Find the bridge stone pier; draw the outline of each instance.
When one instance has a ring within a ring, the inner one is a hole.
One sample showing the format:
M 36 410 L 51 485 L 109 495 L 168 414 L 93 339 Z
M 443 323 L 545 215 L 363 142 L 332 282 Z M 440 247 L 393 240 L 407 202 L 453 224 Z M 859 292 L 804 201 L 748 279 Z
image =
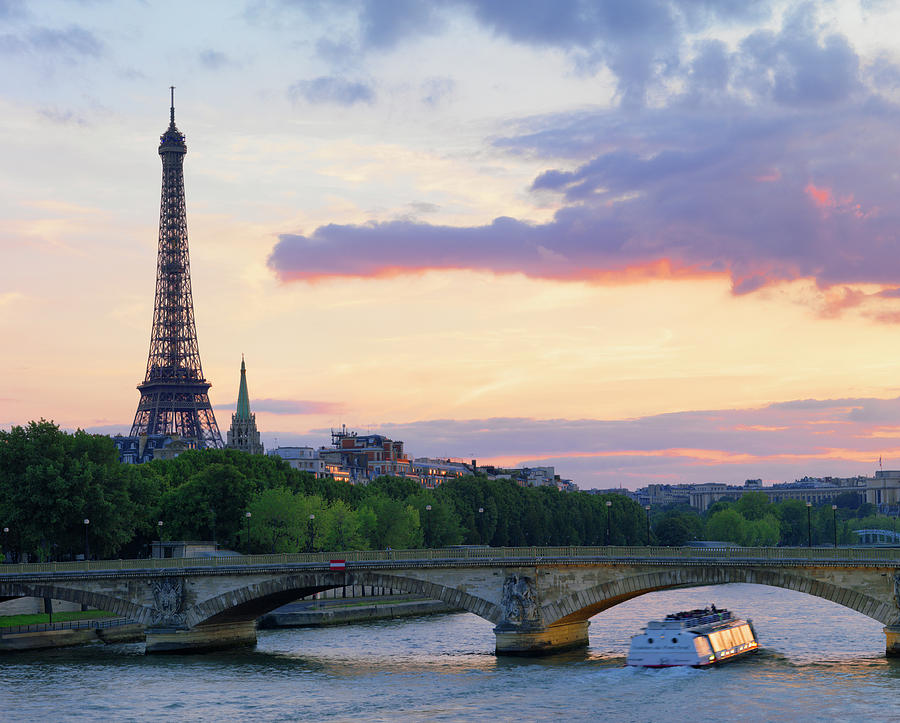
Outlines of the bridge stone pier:
M 256 618 L 302 596 L 346 585 L 366 585 L 393 589 L 444 602 L 493 622 L 497 654 L 538 655 L 588 645 L 588 618 L 623 602 L 653 591 L 742 582 L 780 587 L 827 599 L 875 619 L 884 626 L 887 655 L 900 655 L 900 550 L 877 548 L 719 548 L 564 548 L 482 548 L 233 557 L 208 559 L 128 560 L 0 566 L 0 599 L 27 596 L 67 600 L 110 611 L 145 625 L 147 653 L 196 652 L 256 643 Z M 347 561 L 345 569 L 333 569 L 329 557 Z

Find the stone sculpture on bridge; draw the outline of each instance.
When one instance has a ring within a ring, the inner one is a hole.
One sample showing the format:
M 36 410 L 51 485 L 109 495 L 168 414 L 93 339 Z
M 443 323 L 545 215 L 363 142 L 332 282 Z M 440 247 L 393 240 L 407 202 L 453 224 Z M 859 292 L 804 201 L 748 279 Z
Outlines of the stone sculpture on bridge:
M 153 604 L 150 619 L 152 625 L 158 625 L 162 627 L 182 627 L 185 623 L 185 616 L 183 612 L 184 594 L 184 579 L 173 577 L 166 577 L 157 580 L 153 580 L 149 582 L 153 595 Z
M 541 620 L 540 608 L 537 601 L 537 596 L 534 582 L 532 578 L 522 575 L 513 575 L 506 578 L 503 587 L 501 605 L 505 622 L 513 625 L 532 624 L 540 624 Z

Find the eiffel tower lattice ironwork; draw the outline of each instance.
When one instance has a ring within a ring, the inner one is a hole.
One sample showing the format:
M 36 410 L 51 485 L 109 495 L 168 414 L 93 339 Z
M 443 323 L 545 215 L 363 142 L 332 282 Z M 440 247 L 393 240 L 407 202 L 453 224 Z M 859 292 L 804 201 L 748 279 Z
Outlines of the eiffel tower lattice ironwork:
M 211 385 L 203 376 L 197 340 L 192 298 L 183 173 L 183 161 L 187 150 L 184 136 L 175 125 L 173 87 L 169 129 L 160 137 L 159 153 L 162 161 L 162 177 L 157 276 L 152 330 L 145 380 L 137 387 L 141 394 L 131 431 L 131 437 L 143 435 L 178 435 L 199 448 L 224 447 L 208 394 Z

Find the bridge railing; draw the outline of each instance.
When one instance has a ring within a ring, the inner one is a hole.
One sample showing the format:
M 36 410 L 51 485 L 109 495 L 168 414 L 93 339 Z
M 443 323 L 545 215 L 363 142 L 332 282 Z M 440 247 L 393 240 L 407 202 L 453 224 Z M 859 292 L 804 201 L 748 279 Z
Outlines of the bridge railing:
M 575 564 L 579 561 L 612 560 L 706 561 L 753 560 L 815 563 L 837 561 L 900 564 L 900 548 L 840 547 L 791 548 L 787 547 L 728 547 L 706 548 L 682 547 L 618 547 L 606 546 L 524 547 L 504 548 L 474 547 L 404 550 L 380 550 L 221 556 L 197 558 L 162 558 L 119 560 L 98 560 L 75 562 L 54 562 L 0 565 L 0 576 L 18 573 L 70 572 L 116 570 L 150 570 L 285 565 L 324 566 L 335 560 L 342 560 L 348 563 L 383 562 L 445 562 L 449 564 L 467 561 L 539 560 L 544 559 Z

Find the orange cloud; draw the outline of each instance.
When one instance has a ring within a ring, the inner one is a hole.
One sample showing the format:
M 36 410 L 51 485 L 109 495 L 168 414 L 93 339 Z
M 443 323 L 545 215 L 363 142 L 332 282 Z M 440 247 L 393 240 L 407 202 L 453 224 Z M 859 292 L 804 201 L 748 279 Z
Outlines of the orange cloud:
M 559 459 L 627 457 L 660 458 L 677 459 L 691 466 L 712 466 L 726 464 L 759 464 L 780 461 L 840 460 L 872 464 L 873 460 L 872 451 L 843 448 L 823 448 L 807 453 L 786 453 L 764 454 L 738 453 L 713 449 L 679 448 L 647 450 L 624 449 L 589 452 L 562 452 L 542 457 L 523 455 L 482 458 L 478 463 L 504 467 L 520 465 L 524 462 L 552 462 Z M 900 457 L 900 448 L 883 450 L 882 456 L 896 458 Z
M 629 285 L 651 280 L 699 280 L 728 277 L 730 272 L 726 270 L 707 270 L 695 265 L 685 264 L 666 258 L 610 269 L 595 269 L 585 268 L 564 272 L 545 271 L 542 275 L 544 279 L 552 281 L 581 281 L 606 285 Z M 354 278 L 377 279 L 391 279 L 403 276 L 422 275 L 431 272 L 463 272 L 490 273 L 497 276 L 526 275 L 523 271 L 434 264 L 419 267 L 407 266 L 390 266 L 378 267 L 363 271 L 355 270 L 339 273 L 324 273 L 304 270 L 278 271 L 278 278 L 284 283 L 299 281 L 313 284 L 335 280 Z
M 832 208 L 836 205 L 830 189 L 816 187 L 811 181 L 804 189 L 806 193 L 813 201 L 817 206 L 824 208 Z

